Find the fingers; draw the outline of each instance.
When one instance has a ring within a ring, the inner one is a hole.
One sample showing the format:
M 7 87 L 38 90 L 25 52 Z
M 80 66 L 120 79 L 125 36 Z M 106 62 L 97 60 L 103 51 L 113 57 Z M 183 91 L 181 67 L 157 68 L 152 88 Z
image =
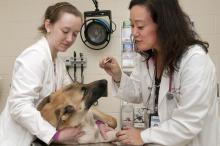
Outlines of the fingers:
M 132 141 L 131 143 L 129 139 L 125 139 L 121 141 L 120 142 L 126 145 L 132 145 Z
M 129 130 L 131 128 L 127 125 L 126 124 L 123 128 L 122 126 L 122 130 Z
M 79 126 L 75 126 L 77 127 L 71 128 L 72 130 L 71 134 L 72 133 L 74 135 L 78 135 L 81 131 L 81 127 Z
M 105 61 L 104 59 L 104 64 L 109 63 L 113 60 L 112 59 L 111 57 L 106 57 Z
M 140 129 L 136 129 L 132 127 L 128 128 L 127 130 L 123 130 L 119 131 L 116 135 L 117 136 L 117 140 L 122 143 L 128 145 L 135 145 L 140 146 L 138 145 L 143 145 L 144 143 L 141 137 L 141 131 Z
M 106 57 L 104 58 L 100 61 L 99 66 L 105 70 L 115 81 L 119 81 L 121 78 L 122 72 L 120 67 L 118 63 L 115 58 L 111 57 Z
M 126 130 L 122 130 L 116 133 L 117 138 L 118 137 L 125 135 L 126 135 Z
M 122 130 L 116 133 L 117 139 L 118 141 L 122 143 L 127 145 L 131 145 L 132 144 L 131 139 L 132 138 L 129 138 L 128 134 L 128 129 L 130 128 L 126 128 L 127 130 Z
M 125 143 L 123 142 L 127 141 L 128 138 L 126 134 L 122 132 L 118 132 L 116 135 L 119 142 Z
M 60 129 L 59 142 L 63 143 L 61 142 L 68 141 L 73 141 L 71 140 L 76 141 L 77 141 L 78 138 L 85 134 L 85 132 L 80 129 L 83 129 L 79 126 L 75 126 L 77 127 L 71 127 L 65 128 L 61 130 Z
M 85 135 L 85 131 L 81 131 L 76 135 L 76 139 L 80 138 L 81 136 Z
M 107 57 L 102 58 L 99 62 L 99 66 L 102 68 L 104 68 L 105 62 L 105 61 Z
M 113 57 L 107 56 L 109 57 L 105 57 L 100 60 L 99 65 L 101 68 L 106 68 L 106 67 L 110 62 L 111 64 L 114 59 Z

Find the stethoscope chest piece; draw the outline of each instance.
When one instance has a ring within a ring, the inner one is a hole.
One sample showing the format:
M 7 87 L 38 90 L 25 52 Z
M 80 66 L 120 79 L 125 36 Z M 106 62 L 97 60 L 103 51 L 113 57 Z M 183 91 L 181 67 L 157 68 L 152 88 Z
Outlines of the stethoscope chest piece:
M 166 96 L 168 100 L 172 100 L 174 97 L 173 93 L 169 92 L 167 92 Z

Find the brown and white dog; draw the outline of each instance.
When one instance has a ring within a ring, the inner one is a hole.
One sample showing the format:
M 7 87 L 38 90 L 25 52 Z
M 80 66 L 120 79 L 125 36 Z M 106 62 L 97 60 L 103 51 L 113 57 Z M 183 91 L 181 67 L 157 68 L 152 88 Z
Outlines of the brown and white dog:
M 96 119 L 101 120 L 108 124 L 110 127 L 115 128 L 117 125 L 115 118 L 100 111 L 92 107 L 92 106 L 98 99 L 107 94 L 107 80 L 100 80 L 87 84 L 83 84 L 76 82 L 65 87 L 53 93 L 42 101 L 38 107 L 38 109 L 41 113 L 44 118 L 52 125 L 57 128 L 57 130 L 67 127 L 81 126 L 83 131 L 86 133 L 78 139 L 78 143 L 82 144 L 89 143 L 110 142 L 116 140 L 116 130 L 114 130 L 107 132 L 107 139 L 104 139 L 101 135 L 98 127 L 95 122 Z

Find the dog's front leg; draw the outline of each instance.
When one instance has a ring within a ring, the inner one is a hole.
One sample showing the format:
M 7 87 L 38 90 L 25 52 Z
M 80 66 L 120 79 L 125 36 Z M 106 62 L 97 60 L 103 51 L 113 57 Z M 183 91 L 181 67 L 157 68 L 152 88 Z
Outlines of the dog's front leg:
M 105 123 L 109 126 L 113 128 L 114 130 L 117 126 L 117 122 L 115 118 L 110 115 L 106 114 L 102 112 L 96 108 L 95 107 L 91 107 L 90 110 L 91 113 L 92 111 L 94 118 L 94 119 L 103 121 Z

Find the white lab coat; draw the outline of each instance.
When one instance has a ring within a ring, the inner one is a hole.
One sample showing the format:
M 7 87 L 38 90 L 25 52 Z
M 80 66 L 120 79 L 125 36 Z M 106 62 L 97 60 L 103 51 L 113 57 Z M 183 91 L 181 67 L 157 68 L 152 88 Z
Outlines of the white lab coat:
M 159 93 L 158 110 L 159 117 L 161 122 L 159 127 L 147 128 L 141 132 L 141 136 L 144 142 L 150 145 L 179 146 L 220 146 L 220 122 L 218 114 L 218 110 L 216 80 L 216 72 L 215 67 L 208 54 L 203 51 L 200 46 L 194 45 L 183 57 L 181 62 L 179 71 L 174 73 L 172 84 L 172 91 L 176 97 L 170 100 L 165 96 L 169 89 L 169 76 L 163 74 L 161 81 L 160 89 Z M 119 89 L 115 83 L 113 83 L 113 93 L 116 97 L 121 98 L 129 102 L 142 103 L 149 109 L 153 110 L 154 92 L 154 88 L 151 90 L 152 82 L 154 79 L 154 66 L 153 59 L 149 60 L 149 67 L 150 77 L 147 70 L 146 63 L 142 57 L 137 58 L 137 64 L 130 78 L 123 73 Z M 148 104 L 147 104 L 150 92 L 151 92 L 151 97 Z
M 17 57 L 14 66 L 10 92 L 6 105 L 3 111 L 0 116 L 0 146 L 30 146 L 31 143 L 36 136 L 40 139 L 46 143 L 49 143 L 56 131 L 56 129 L 46 121 L 42 118 L 40 112 L 36 108 L 40 101 L 54 91 L 55 91 L 55 88 L 59 88 L 65 84 L 71 83 L 66 73 L 65 67 L 64 63 L 59 56 L 55 59 L 56 69 L 56 76 L 54 70 L 54 64 L 52 60 L 51 53 L 47 40 L 43 36 L 43 38 L 33 45 L 25 50 L 21 55 Z

